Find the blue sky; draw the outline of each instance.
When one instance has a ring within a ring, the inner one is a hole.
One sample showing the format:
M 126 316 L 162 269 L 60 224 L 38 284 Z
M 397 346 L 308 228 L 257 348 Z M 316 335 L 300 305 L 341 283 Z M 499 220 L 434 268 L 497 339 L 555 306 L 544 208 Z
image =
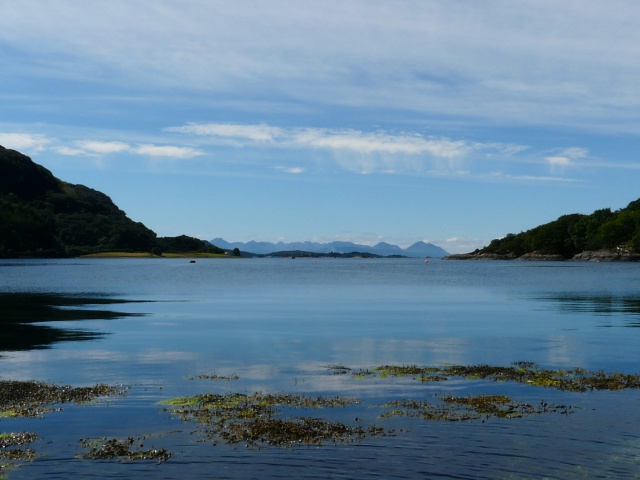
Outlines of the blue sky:
M 229 241 L 319 241 L 348 240 L 370 244 L 382 241 L 407 246 L 421 239 L 453 252 L 468 252 L 510 232 L 518 233 L 568 213 L 589 213 L 603 207 L 617 209 L 640 197 L 640 28 L 640 2 L 620 0 L 354 1 L 145 1 L 24 0 L 0 3 L 0 145 L 26 153 L 64 180 L 105 191 L 127 214 L 163 236 L 185 234 L 207 239 L 222 237 Z

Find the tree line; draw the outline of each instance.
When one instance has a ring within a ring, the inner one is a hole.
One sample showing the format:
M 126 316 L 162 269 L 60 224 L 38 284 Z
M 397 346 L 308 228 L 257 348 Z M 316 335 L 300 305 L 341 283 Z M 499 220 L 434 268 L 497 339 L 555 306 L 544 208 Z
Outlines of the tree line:
M 495 239 L 486 247 L 475 253 L 489 253 L 519 257 L 525 254 L 534 252 L 547 255 L 561 255 L 567 259 L 585 251 L 608 250 L 622 250 L 629 253 L 640 253 L 640 198 L 630 203 L 627 207 L 614 211 L 608 208 L 597 210 L 590 215 L 576 214 L 565 215 L 551 222 L 517 234 L 510 233 L 500 239 Z

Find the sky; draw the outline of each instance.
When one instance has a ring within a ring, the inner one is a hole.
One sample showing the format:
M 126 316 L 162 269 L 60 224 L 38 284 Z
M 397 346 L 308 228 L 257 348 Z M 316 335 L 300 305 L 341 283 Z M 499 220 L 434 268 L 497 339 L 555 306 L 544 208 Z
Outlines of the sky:
M 266 1 L 166 0 L 24 0 L 0 3 L 0 145 L 23 152 L 61 179 L 105 192 L 128 215 L 163 236 L 189 235 L 208 240 L 221 237 L 228 241 L 351 241 L 372 245 L 382 241 L 406 247 L 417 241 L 431 242 L 452 253 L 469 252 L 509 233 L 525 231 L 569 213 L 589 214 L 600 208 L 620 209 L 640 197 L 640 2 L 633 0 L 393 0 L 274 0 Z

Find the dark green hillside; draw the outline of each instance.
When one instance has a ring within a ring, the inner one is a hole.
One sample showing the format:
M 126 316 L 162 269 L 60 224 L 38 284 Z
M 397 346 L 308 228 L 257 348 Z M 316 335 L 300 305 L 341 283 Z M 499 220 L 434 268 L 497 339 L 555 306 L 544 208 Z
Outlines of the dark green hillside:
M 508 234 L 503 238 L 493 240 L 490 245 L 474 253 L 476 255 L 491 254 L 518 258 L 525 254 L 558 255 L 568 259 L 585 251 L 597 251 L 601 250 L 631 254 L 640 254 L 640 199 L 632 202 L 625 208 L 612 212 L 609 208 L 598 210 L 589 215 L 573 214 L 563 216 L 554 221 L 518 234 Z
M 81 185 L 73 185 L 55 178 L 49 171 L 18 152 L 0 147 L 0 256 L 6 257 L 25 256 L 72 256 L 106 250 L 149 251 L 155 246 L 156 234 L 142 224 L 132 221 L 105 194 Z
M 0 146 L 0 258 L 23 257 L 64 257 L 111 251 L 140 252 L 159 252 L 215 251 L 220 254 L 222 251 L 201 240 L 183 236 L 158 239 L 154 232 L 141 223 L 133 221 L 103 193 L 84 186 L 66 183 L 53 176 L 51 172 L 17 151 L 6 149 Z

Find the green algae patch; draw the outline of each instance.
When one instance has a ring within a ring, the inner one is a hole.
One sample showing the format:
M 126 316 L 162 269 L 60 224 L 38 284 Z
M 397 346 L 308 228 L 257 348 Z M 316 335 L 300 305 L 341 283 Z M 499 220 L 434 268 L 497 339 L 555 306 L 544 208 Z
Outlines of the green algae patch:
M 358 380 L 366 378 L 412 377 L 422 382 L 443 382 L 453 378 L 464 378 L 470 380 L 488 380 L 498 382 L 505 382 L 510 381 L 529 385 L 566 391 L 583 392 L 594 390 L 615 390 L 636 389 L 640 388 L 640 375 L 617 372 L 590 371 L 580 368 L 551 370 L 542 368 L 531 362 L 515 362 L 508 366 L 475 365 L 469 366 L 424 367 L 414 365 L 385 365 L 370 369 L 351 370 L 347 367 L 341 367 L 340 372 L 350 372 Z
M 330 443 L 334 444 L 357 441 L 368 437 L 384 435 L 383 429 L 376 427 L 351 426 L 343 423 L 305 416 L 285 416 L 284 412 L 340 408 L 359 403 L 358 399 L 347 397 L 313 397 L 304 395 L 255 393 L 251 395 L 231 393 L 229 394 L 208 394 L 172 399 L 161 402 L 165 409 L 185 421 L 196 423 L 204 437 L 216 444 L 220 442 L 231 444 L 243 443 L 252 447 L 268 446 L 287 447 L 302 445 L 322 445 Z
M 23 433 L 0 433 L 0 478 L 6 478 L 8 473 L 22 462 L 35 460 L 36 455 L 35 451 L 30 448 L 30 444 L 38 439 L 37 433 L 21 432 Z
M 434 402 L 410 400 L 399 400 L 387 403 L 381 406 L 390 410 L 382 415 L 383 419 L 398 416 L 416 417 L 430 421 L 449 421 L 486 420 L 492 418 L 512 419 L 532 415 L 548 414 L 552 413 L 569 414 L 574 413 L 575 408 L 570 406 L 550 404 L 543 401 L 536 405 L 515 401 L 506 395 L 470 395 L 462 397 L 449 394 L 436 394 Z
M 99 397 L 122 395 L 123 391 L 114 387 L 102 384 L 89 387 L 73 387 L 66 385 L 57 385 L 33 381 L 22 381 L 2 380 L 0 384 L 0 417 L 36 417 L 52 411 L 60 409 L 59 405 L 67 403 L 74 403 L 78 404 L 90 402 Z
M 171 452 L 162 447 L 158 448 L 155 447 L 147 448 L 144 442 L 150 437 L 146 436 L 139 436 L 137 437 L 129 437 L 125 439 L 107 438 L 80 439 L 81 446 L 85 451 L 80 458 L 92 460 L 110 460 L 129 461 L 152 460 L 159 464 L 166 461 L 172 456 Z
M 640 388 L 640 375 L 634 375 L 617 372 L 608 372 L 600 371 L 594 372 L 579 368 L 562 370 L 556 370 L 544 369 L 530 362 L 516 362 L 507 367 L 483 365 L 471 366 L 453 366 L 442 369 L 442 374 L 449 376 L 454 376 L 472 379 L 486 379 L 496 381 L 512 381 L 520 383 L 566 391 L 583 392 L 593 390 L 615 390 L 636 389 Z

